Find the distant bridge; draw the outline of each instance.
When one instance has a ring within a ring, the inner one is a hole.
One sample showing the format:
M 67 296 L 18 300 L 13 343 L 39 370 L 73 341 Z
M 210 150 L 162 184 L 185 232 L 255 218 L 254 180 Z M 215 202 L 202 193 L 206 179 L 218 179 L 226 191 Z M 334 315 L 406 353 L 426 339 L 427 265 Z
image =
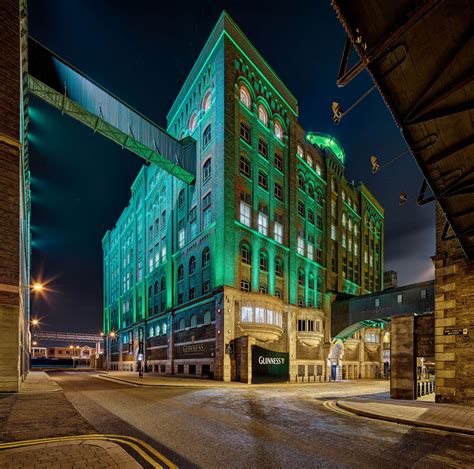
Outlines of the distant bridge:
M 384 327 L 384 324 L 389 322 L 393 316 L 405 316 L 420 315 L 434 312 L 434 281 L 428 281 L 374 293 L 336 301 L 331 305 L 331 337 L 335 340 L 339 339 L 344 342 L 357 332 L 367 327 Z
M 46 341 L 68 342 L 76 344 L 83 343 L 103 343 L 104 339 L 103 336 L 95 334 L 79 333 L 62 332 L 46 331 L 33 331 L 32 336 L 34 340 L 39 341 L 43 340 Z

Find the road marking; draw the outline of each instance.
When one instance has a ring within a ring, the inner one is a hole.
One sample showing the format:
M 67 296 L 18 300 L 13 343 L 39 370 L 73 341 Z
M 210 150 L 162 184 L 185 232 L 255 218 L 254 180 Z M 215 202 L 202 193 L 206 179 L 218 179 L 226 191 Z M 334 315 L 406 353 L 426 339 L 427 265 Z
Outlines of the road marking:
M 167 468 L 172 469 L 179 469 L 176 465 L 146 442 L 137 438 L 125 435 L 85 434 L 87 435 L 80 435 L 60 437 L 55 437 L 20 441 L 4 443 L 0 443 L 0 450 L 50 443 L 77 440 L 103 440 L 121 443 L 131 448 L 145 460 L 154 468 L 161 469 Z M 159 463 L 164 463 L 164 466 Z
M 323 406 L 327 409 L 340 414 L 343 415 L 353 417 L 359 417 L 358 415 L 348 411 L 342 409 L 338 407 L 335 401 L 324 401 Z

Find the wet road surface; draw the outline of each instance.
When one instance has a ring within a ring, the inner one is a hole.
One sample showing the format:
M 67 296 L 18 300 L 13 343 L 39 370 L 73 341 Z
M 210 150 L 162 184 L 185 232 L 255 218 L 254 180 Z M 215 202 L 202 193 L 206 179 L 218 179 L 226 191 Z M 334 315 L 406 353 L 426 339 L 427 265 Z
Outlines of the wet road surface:
M 280 387 L 223 388 L 193 389 L 157 387 L 135 387 L 98 378 L 91 373 L 50 373 L 65 392 L 66 396 L 91 425 L 100 433 L 127 434 L 147 441 L 181 467 L 254 467 L 263 468 L 288 467 L 295 468 L 322 467 L 405 468 L 474 467 L 474 437 L 434 430 L 422 429 L 333 412 L 323 405 L 328 400 L 358 395 L 383 397 L 388 392 L 388 383 L 367 381 L 304 386 L 285 385 Z

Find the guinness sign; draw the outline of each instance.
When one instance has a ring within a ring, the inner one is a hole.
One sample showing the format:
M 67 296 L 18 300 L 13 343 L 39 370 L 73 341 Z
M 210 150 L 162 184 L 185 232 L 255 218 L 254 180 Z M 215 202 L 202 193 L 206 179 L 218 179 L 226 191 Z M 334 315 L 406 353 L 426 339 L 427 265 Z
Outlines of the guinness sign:
M 285 382 L 289 380 L 289 354 L 282 352 L 274 352 L 255 345 L 252 345 L 252 383 L 277 382 Z
M 214 358 L 215 354 L 215 342 L 201 342 L 197 343 L 192 343 L 184 345 L 179 345 L 175 346 L 175 350 L 176 358 L 180 359 L 189 358 Z

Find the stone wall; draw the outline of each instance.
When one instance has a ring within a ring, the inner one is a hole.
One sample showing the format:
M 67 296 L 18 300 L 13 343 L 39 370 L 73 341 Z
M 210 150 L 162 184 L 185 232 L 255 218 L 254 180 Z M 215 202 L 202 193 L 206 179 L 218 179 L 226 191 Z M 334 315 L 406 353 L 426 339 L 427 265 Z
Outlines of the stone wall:
M 474 330 L 474 261 L 468 261 L 464 255 L 457 239 L 442 241 L 441 236 L 446 218 L 438 206 L 436 212 L 436 254 L 433 258 L 435 270 L 435 343 L 436 381 L 436 401 L 474 405 L 474 342 L 473 338 Z M 458 328 L 467 329 L 467 335 L 445 335 L 447 328 Z M 449 237 L 452 233 L 450 229 L 447 234 Z

